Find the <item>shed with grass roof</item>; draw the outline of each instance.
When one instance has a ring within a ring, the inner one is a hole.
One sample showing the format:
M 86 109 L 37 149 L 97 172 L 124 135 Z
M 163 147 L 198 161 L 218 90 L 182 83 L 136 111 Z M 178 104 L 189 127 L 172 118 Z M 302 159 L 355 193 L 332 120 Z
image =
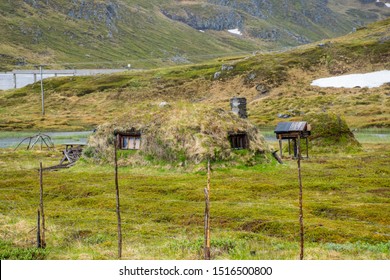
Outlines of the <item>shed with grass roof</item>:
M 147 164 L 147 161 L 156 160 L 184 165 L 188 163 L 199 163 L 207 159 L 222 160 L 252 161 L 269 150 L 264 138 L 257 127 L 247 120 L 241 118 L 232 112 L 219 108 L 208 107 L 203 104 L 191 104 L 187 103 L 161 107 L 157 104 L 149 107 L 148 110 L 137 109 L 123 116 L 114 122 L 101 125 L 90 139 L 88 153 L 92 157 L 110 160 L 115 142 L 122 149 L 133 150 L 127 159 L 123 159 L 123 163 L 131 165 L 137 160 L 136 164 Z M 241 152 L 236 150 L 246 150 Z

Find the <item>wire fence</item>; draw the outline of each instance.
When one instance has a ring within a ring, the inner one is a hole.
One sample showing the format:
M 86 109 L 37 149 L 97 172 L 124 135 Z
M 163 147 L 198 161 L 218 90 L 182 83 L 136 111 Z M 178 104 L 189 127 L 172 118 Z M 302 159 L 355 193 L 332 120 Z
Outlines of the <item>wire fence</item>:
M 179 182 L 179 186 L 164 191 L 162 184 L 155 188 L 151 187 L 141 190 L 139 185 L 134 188 L 126 188 L 126 192 L 120 197 L 123 232 L 123 236 L 126 242 L 133 239 L 165 238 L 185 228 L 189 229 L 193 235 L 198 234 L 201 240 L 203 227 L 205 202 L 202 198 L 202 186 L 197 187 L 190 185 L 188 193 L 180 194 L 181 187 L 186 188 Z M 113 237 L 115 233 L 116 221 L 115 196 L 113 183 L 106 179 L 94 184 L 73 188 L 72 186 L 82 186 L 82 179 L 73 179 L 65 183 L 60 187 L 47 186 L 43 195 L 48 235 L 50 240 L 50 235 L 63 236 L 69 239 L 84 240 L 83 232 L 89 232 L 85 235 L 93 238 L 101 234 Z M 267 197 L 236 196 L 232 193 L 242 194 L 247 191 L 231 186 L 245 179 L 236 178 L 229 183 L 228 189 L 216 188 L 211 190 L 211 227 L 226 232 L 249 232 L 257 234 L 272 234 L 288 240 L 296 240 L 298 236 L 298 202 L 292 198 L 290 203 L 285 201 L 281 205 Z M 24 230 L 28 240 L 33 239 L 36 213 L 40 193 L 36 186 L 18 187 L 2 185 L 0 189 L 0 209 L 4 214 L 14 217 L 21 217 L 30 222 L 31 228 Z M 343 222 L 363 225 L 368 228 L 376 228 L 376 234 L 380 236 L 386 236 L 390 226 L 373 221 L 367 221 L 362 219 L 350 220 Z M 377 202 L 347 202 L 349 207 L 377 207 Z M 307 227 L 317 227 L 319 222 L 319 216 L 307 223 Z M 324 200 L 328 206 L 338 206 L 340 202 Z M 182 195 L 183 199 L 171 198 L 172 195 Z M 50 173 L 50 180 L 56 179 L 55 173 Z M 318 198 L 316 203 L 321 205 L 322 199 Z M 140 197 L 145 194 L 153 197 Z

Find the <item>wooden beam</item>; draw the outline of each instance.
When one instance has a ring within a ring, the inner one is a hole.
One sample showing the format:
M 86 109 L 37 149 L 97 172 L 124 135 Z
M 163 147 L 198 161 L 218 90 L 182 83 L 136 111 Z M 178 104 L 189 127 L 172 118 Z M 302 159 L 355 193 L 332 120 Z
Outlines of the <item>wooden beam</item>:
M 291 142 L 289 138 L 288 140 L 288 151 L 290 156 L 291 154 L 291 143 L 289 142 Z
M 282 137 L 283 136 L 279 135 L 279 144 L 280 154 L 280 158 L 282 158 L 283 157 L 282 152 Z
M 306 138 L 306 155 L 308 159 L 309 157 L 309 151 L 308 148 L 309 150 L 309 145 L 308 138 Z

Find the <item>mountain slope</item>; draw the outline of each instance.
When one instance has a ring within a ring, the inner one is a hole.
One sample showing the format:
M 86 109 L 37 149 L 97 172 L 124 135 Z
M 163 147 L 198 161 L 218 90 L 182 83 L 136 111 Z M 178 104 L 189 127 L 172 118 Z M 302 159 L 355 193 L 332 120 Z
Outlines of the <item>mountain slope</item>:
M 191 103 L 203 104 L 217 108 L 229 109 L 229 98 L 236 96 L 247 97 L 249 118 L 253 123 L 263 126 L 272 126 L 281 120 L 278 114 L 289 114 L 292 120 L 298 120 L 309 113 L 328 112 L 344 115 L 351 127 L 390 127 L 390 106 L 389 85 L 371 89 L 364 88 L 344 89 L 321 88 L 310 85 L 312 80 L 329 76 L 352 73 L 368 72 L 377 70 L 390 69 L 390 19 L 369 26 L 347 36 L 301 47 L 285 52 L 261 53 L 254 55 L 232 58 L 227 58 L 202 64 L 168 67 L 146 71 L 127 71 L 122 73 L 89 77 L 61 77 L 44 80 L 46 112 L 45 118 L 41 116 L 40 83 L 20 89 L 7 91 L 0 94 L 0 112 L 2 116 L 1 130 L 33 130 L 37 131 L 58 130 L 77 130 L 91 128 L 129 113 L 142 115 L 146 112 L 158 111 L 160 102 L 167 102 L 173 106 Z
M 348 32 L 352 30 L 352 24 L 343 16 L 329 9 L 326 1 L 315 1 L 311 0 L 295 1 L 273 1 L 269 0 L 259 1 L 245 1 L 210 0 L 199 3 L 201 1 L 184 2 L 184 4 L 172 6 L 171 12 L 165 11 L 165 14 L 172 18 L 186 23 L 196 29 L 207 29 L 220 30 L 238 28 L 247 36 L 286 45 L 295 45 Z
M 256 50 L 267 50 L 284 48 L 350 32 L 353 27 L 388 16 L 387 7 L 377 7 L 375 3 L 361 4 L 359 0 L 353 1 L 337 1 L 315 0 L 286 1 L 266 0 L 259 1 L 251 0 L 168 1 L 114 0 L 107 1 L 95 0 L 52 1 L 38 0 L 21 0 L 9 1 L 1 0 L 0 8 L 0 70 L 31 67 L 35 64 L 49 64 L 49 68 L 62 67 L 68 68 L 121 67 L 131 64 L 137 68 L 141 68 L 204 61 L 212 57 L 218 57 L 240 53 L 249 53 Z M 244 35 L 230 34 L 227 29 L 239 28 Z M 202 33 L 197 29 L 204 29 Z
M 18 0 L 13 2 L 3 1 L 1 8 L 0 32 L 2 39 L 0 47 L 2 69 L 8 65 L 21 65 L 31 63 L 63 64 L 68 63 L 76 64 L 80 63 L 89 68 L 100 66 L 105 62 L 110 63 L 105 67 L 122 66 L 132 63 L 136 68 L 174 63 L 187 62 L 187 55 L 195 56 L 194 62 L 198 60 L 196 56 L 212 53 L 220 54 L 242 51 L 249 51 L 255 49 L 259 44 L 245 42 L 233 36 L 228 36 L 222 40 L 217 40 L 211 35 L 194 32 L 191 28 L 181 24 L 174 24 L 160 13 L 157 6 L 141 1 L 131 1 L 131 6 L 128 2 L 114 0 L 110 1 L 53 1 L 23 1 Z

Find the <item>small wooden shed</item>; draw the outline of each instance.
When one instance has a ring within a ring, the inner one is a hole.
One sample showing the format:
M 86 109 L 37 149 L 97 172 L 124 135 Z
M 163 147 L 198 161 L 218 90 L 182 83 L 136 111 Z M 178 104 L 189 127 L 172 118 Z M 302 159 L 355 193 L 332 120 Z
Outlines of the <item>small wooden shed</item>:
M 308 138 L 311 134 L 311 126 L 306 122 L 303 121 L 299 122 L 282 122 L 278 123 L 274 131 L 279 142 L 280 154 L 280 158 L 283 155 L 282 150 L 282 140 L 288 139 L 288 145 L 289 155 L 291 155 L 291 139 L 293 143 L 294 154 L 294 158 L 298 157 L 298 145 L 300 145 L 300 140 L 305 138 L 306 142 L 306 157 L 309 158 L 308 149 Z

